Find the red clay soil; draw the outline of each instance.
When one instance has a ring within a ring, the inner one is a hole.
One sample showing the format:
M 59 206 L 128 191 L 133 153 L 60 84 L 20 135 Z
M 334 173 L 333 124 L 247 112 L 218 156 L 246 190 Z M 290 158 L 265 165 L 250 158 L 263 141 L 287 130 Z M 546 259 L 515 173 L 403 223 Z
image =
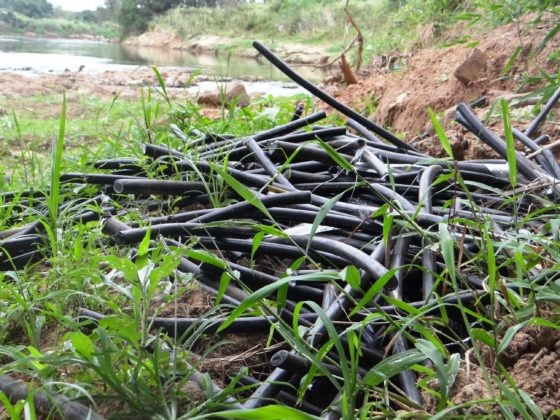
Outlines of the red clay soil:
M 476 47 L 487 56 L 487 65 L 478 78 L 466 86 L 453 75 L 455 70 L 469 55 L 474 47 L 459 45 L 446 48 L 427 48 L 407 56 L 379 57 L 361 77 L 357 85 L 329 87 L 330 92 L 339 100 L 363 113 L 374 108 L 372 118 L 375 122 L 400 134 L 422 151 L 439 157 L 443 153 L 433 133 L 427 110 L 431 108 L 435 113 L 444 113 L 448 132 L 459 155 L 458 160 L 494 156 L 490 149 L 478 147 L 478 141 L 471 136 L 464 137 L 464 131 L 453 124 L 449 124 L 453 116 L 453 109 L 459 102 L 469 102 L 486 95 L 489 103 L 502 96 L 510 96 L 520 88 L 521 76 L 526 73 L 537 75 L 541 69 L 553 74 L 557 72 L 557 63 L 549 60 L 549 54 L 560 48 L 560 35 L 551 39 L 543 50 L 536 54 L 535 49 L 558 21 L 556 16 L 545 15 L 540 23 L 534 25 L 535 14 L 523 17 L 519 26 L 512 24 L 479 35 L 470 41 L 480 41 Z M 522 46 L 522 50 L 507 77 L 502 76 L 503 69 L 518 46 Z M 389 68 L 393 63 L 399 63 L 401 70 L 391 72 Z M 431 136 L 421 141 L 417 136 L 427 131 Z M 535 90 L 536 86 L 527 86 L 524 90 L 528 92 Z M 466 139 L 470 146 L 461 144 Z M 522 124 L 516 124 L 517 128 L 524 128 Z

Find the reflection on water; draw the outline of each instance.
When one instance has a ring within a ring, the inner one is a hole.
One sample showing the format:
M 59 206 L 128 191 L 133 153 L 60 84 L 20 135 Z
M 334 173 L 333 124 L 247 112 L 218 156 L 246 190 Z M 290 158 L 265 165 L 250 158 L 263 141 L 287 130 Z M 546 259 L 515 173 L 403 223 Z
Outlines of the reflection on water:
M 194 70 L 199 69 L 203 74 L 234 77 L 255 77 L 271 80 L 287 80 L 287 78 L 268 63 L 261 63 L 252 59 L 233 57 L 228 60 L 226 56 L 203 55 L 194 55 L 184 51 L 148 47 L 128 46 L 117 44 L 83 40 L 31 38 L 16 37 L 6 38 L 0 37 L 0 71 L 12 71 L 61 72 L 66 69 L 77 70 L 81 65 L 85 66 L 83 71 L 92 73 L 115 69 L 124 66 L 152 65 L 164 67 L 180 67 Z M 305 67 L 299 67 L 298 72 L 309 79 L 318 80 L 324 75 L 319 72 Z

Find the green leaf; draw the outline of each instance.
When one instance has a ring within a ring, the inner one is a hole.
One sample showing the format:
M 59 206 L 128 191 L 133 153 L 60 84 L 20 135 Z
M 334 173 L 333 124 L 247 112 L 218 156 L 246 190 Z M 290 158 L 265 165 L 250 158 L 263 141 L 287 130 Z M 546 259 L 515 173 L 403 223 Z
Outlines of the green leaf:
M 85 358 L 86 360 L 91 361 L 93 360 L 93 356 L 95 352 L 95 347 L 92 342 L 90 338 L 86 335 L 78 331 L 79 332 L 71 332 L 66 335 L 66 339 L 69 339 L 75 351 Z
M 287 406 L 269 405 L 270 406 L 260 407 L 255 409 L 245 410 L 232 410 L 215 413 L 211 415 L 228 419 L 251 419 L 260 420 L 264 419 L 271 420 L 319 420 L 320 418 Z
M 168 276 L 176 270 L 180 262 L 179 252 L 175 253 L 177 254 L 165 255 L 156 267 L 152 269 L 149 275 L 150 279 L 150 283 L 156 283 Z
M 215 305 L 219 305 L 224 296 L 226 291 L 229 286 L 231 280 L 231 276 L 227 271 L 223 271 L 223 272 L 220 279 L 219 285 L 219 289 L 217 294 L 216 297 Z
M 288 284 L 284 284 L 278 288 L 277 295 L 276 300 L 277 298 L 277 303 L 279 307 L 285 307 L 285 303 L 286 303 L 289 285 Z
M 342 280 L 346 281 L 353 289 L 358 290 L 360 289 L 361 278 L 359 270 L 355 266 L 351 265 L 346 267 L 340 272 L 340 276 Z
M 487 260 L 488 272 L 488 286 L 490 290 L 490 293 L 493 293 L 496 287 L 497 270 L 496 263 L 496 259 L 495 252 L 492 240 L 489 233 L 487 229 L 484 229 L 483 233 L 483 237 L 485 241 L 486 247 Z
M 531 418 L 529 414 L 525 408 L 525 406 L 522 402 L 513 391 L 506 386 L 502 381 L 498 380 L 497 384 L 507 401 L 521 414 L 522 418 L 526 418 L 524 419 Z M 516 418 L 513 415 L 512 418 Z
M 265 232 L 261 231 L 255 234 L 253 238 L 253 242 L 251 250 L 251 255 L 250 259 L 252 264 L 254 261 L 254 257 L 265 235 Z
M 344 170 L 348 172 L 353 172 L 354 168 L 350 162 L 349 162 L 340 154 L 329 144 L 318 138 L 317 141 L 325 150 L 333 160 L 339 166 Z
M 25 348 L 28 350 L 29 354 L 31 357 L 29 358 L 29 362 L 37 371 L 41 373 L 42 372 L 49 367 L 48 366 L 48 365 L 37 360 L 35 359 L 39 359 L 43 357 L 43 355 L 38 349 L 31 345 L 30 345 Z
M 140 341 L 141 337 L 141 333 L 136 322 L 132 318 L 128 317 L 107 316 L 98 322 L 100 327 L 114 334 L 117 334 L 126 339 L 130 344 L 136 344 Z
M 285 237 L 289 236 L 283 231 L 284 230 L 278 229 L 272 226 L 266 225 L 256 224 L 258 225 L 254 225 L 255 228 L 267 234 L 277 237 Z
M 398 309 L 402 310 L 411 315 L 418 315 L 421 313 L 420 310 L 409 304 L 400 299 L 397 299 L 388 295 L 386 297 L 385 295 L 385 300 L 390 304 L 394 306 Z
M 440 352 L 430 341 L 423 339 L 417 339 L 415 343 L 415 347 L 419 350 L 429 359 L 433 362 L 436 369 L 443 368 L 443 358 Z
M 504 126 L 504 130 L 506 142 L 506 151 L 507 161 L 509 169 L 509 174 L 510 182 L 513 188 L 515 188 L 517 184 L 517 171 L 516 152 L 511 125 L 509 109 L 507 101 L 502 97 L 500 101 L 501 105 L 502 115 L 502 119 Z
M 214 171 L 217 172 L 234 191 L 245 200 L 254 206 L 269 218 L 272 220 L 272 217 L 264 205 L 260 200 L 255 192 L 248 188 L 233 177 L 217 165 L 210 163 L 211 166 Z
M 7 413 L 12 419 L 20 419 L 21 407 L 21 400 L 15 404 L 12 404 L 9 399 L 4 392 L 0 391 L 0 404 Z
M 349 190 L 346 190 L 331 198 L 326 202 L 322 205 L 319 211 L 315 217 L 309 234 L 309 238 L 308 243 L 306 247 L 306 252 L 308 252 L 313 238 L 319 226 L 325 218 L 330 211 L 336 204 L 346 193 Z
M 454 159 L 452 150 L 451 145 L 447 136 L 442 126 L 434 113 L 430 107 L 428 111 L 430 118 L 436 134 L 437 135 L 444 150 L 451 159 Z
M 527 325 L 530 321 L 526 321 L 519 324 L 517 324 L 509 328 L 508 329 L 504 335 L 503 339 L 498 347 L 497 352 L 498 355 L 505 351 L 511 342 L 513 338 L 521 329 Z
M 453 383 L 457 375 L 460 363 L 460 358 L 458 354 L 451 355 L 447 366 L 444 364 L 443 357 L 439 349 L 430 341 L 423 339 L 418 339 L 415 343 L 416 348 L 422 352 L 428 359 L 432 361 L 436 370 L 438 378 L 440 394 L 440 400 L 438 406 L 438 411 L 444 409 L 447 404 L 447 400 Z
M 540 409 L 530 396 L 524 391 L 520 388 L 518 388 L 517 391 L 521 397 L 526 406 L 530 411 L 532 415 L 532 418 L 535 418 L 539 420 L 543 420 L 543 416 L 541 411 Z M 551 416 L 547 418 L 555 418 L 552 414 Z
M 393 225 L 394 215 L 392 214 L 386 214 L 383 219 L 383 223 L 382 234 L 383 243 L 387 248 L 390 237 L 390 233 Z
M 147 226 L 146 233 L 138 246 L 138 256 L 142 257 L 147 255 L 149 250 L 151 231 L 151 226 Z
M 138 276 L 138 270 L 136 266 L 133 262 L 128 259 L 124 258 L 119 258 L 113 255 L 109 255 L 98 258 L 102 261 L 106 261 L 112 268 L 122 272 L 124 277 L 126 281 L 131 283 L 137 280 Z
M 551 39 L 555 37 L 555 36 L 560 30 L 560 23 L 557 23 L 556 26 L 549 31 L 541 42 L 536 49 L 535 54 L 535 56 L 539 54 L 544 48 Z
M 448 226 L 444 223 L 440 223 L 439 227 L 440 245 L 442 252 L 445 264 L 450 275 L 452 280 L 454 284 L 456 279 L 455 262 L 454 247 L 454 242 L 448 230 Z
M 372 218 L 376 218 L 384 216 L 388 213 L 390 209 L 390 205 L 388 203 L 384 203 L 374 212 L 373 212 L 371 216 Z
M 501 77 L 508 75 L 513 67 L 518 57 L 522 50 L 522 46 L 517 46 L 512 54 L 508 60 L 501 73 Z
M 254 292 L 241 302 L 239 306 L 235 308 L 230 315 L 219 328 L 216 332 L 219 332 L 225 329 L 230 325 L 249 308 L 250 308 L 256 305 L 260 305 L 264 299 L 281 287 L 288 284 L 293 281 L 317 281 L 321 282 L 327 279 L 335 280 L 339 279 L 338 274 L 327 272 L 329 273 L 323 273 L 319 276 L 313 274 L 309 274 L 296 276 L 287 276 L 271 284 L 265 286 Z
M 305 262 L 307 257 L 304 255 L 303 255 L 292 262 L 286 271 L 289 275 L 290 274 L 299 269 L 304 262 Z
M 369 371 L 364 378 L 363 382 L 368 385 L 372 386 L 376 386 L 400 372 L 409 368 L 413 365 L 421 362 L 426 359 L 425 355 L 417 349 L 412 349 L 395 354 L 384 359 Z
M 37 418 L 35 403 L 34 398 L 34 389 L 30 386 L 29 389 L 27 397 L 25 401 L 24 408 L 24 418 L 27 420 L 36 420 Z
M 168 95 L 165 82 L 162 77 L 158 69 L 154 66 L 151 67 L 158 81 L 159 86 L 162 92 L 158 91 L 163 97 L 170 106 L 171 102 Z
M 201 262 L 210 264 L 215 266 L 224 270 L 228 267 L 227 263 L 213 254 L 207 251 L 203 250 L 195 250 L 189 249 L 185 251 L 186 256 L 187 256 Z
M 492 348 L 494 348 L 495 344 L 495 338 L 491 335 L 485 330 L 480 328 L 471 328 L 471 337 L 475 342 L 479 341 L 488 346 Z
M 54 229 L 58 216 L 58 211 L 60 187 L 60 176 L 62 165 L 62 158 L 65 132 L 65 128 L 67 109 L 67 102 L 65 93 L 63 93 L 63 100 L 60 121 L 58 137 L 57 137 L 53 146 L 51 162 L 51 170 L 50 193 L 48 197 L 48 205 L 51 223 L 51 225 Z
M 450 393 L 458 374 L 460 366 L 461 359 L 459 354 L 457 353 L 451 355 L 445 369 L 445 374 L 447 378 L 447 386 L 445 392 L 448 399 Z
M 351 316 L 357 313 L 364 307 L 369 304 L 374 297 L 378 294 L 393 277 L 398 268 L 393 268 L 389 270 L 381 277 L 369 288 L 361 299 L 351 312 Z

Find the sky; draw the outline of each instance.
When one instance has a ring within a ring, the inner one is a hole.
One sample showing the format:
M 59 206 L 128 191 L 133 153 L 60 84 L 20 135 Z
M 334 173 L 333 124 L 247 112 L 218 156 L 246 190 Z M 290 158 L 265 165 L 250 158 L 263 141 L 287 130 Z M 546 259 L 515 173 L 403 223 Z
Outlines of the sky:
M 104 5 L 104 0 L 49 0 L 55 7 L 60 6 L 64 10 L 74 11 L 91 10 L 95 10 L 99 6 Z

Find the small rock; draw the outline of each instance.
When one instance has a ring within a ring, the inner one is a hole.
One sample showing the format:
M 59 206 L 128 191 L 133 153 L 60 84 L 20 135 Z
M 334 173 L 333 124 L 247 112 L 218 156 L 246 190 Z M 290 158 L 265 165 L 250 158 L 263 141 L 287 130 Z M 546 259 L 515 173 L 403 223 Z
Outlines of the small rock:
M 250 99 L 242 82 L 238 81 L 232 81 L 226 85 L 225 92 L 221 92 L 219 87 L 212 91 L 201 93 L 196 102 L 201 105 L 205 105 L 218 106 L 233 103 L 241 107 L 247 107 L 250 103 Z
M 460 81 L 465 84 L 468 84 L 477 80 L 479 76 L 486 68 L 487 58 L 485 54 L 478 49 L 476 47 L 462 64 L 458 66 L 453 75 Z

